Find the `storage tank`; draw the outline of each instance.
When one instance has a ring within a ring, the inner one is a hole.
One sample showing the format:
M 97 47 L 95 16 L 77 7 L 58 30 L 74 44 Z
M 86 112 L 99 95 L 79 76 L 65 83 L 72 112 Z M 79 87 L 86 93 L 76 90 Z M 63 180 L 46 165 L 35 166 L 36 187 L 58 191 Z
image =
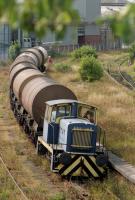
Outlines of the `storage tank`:
M 10 69 L 10 88 L 13 92 L 19 102 L 24 108 L 38 124 L 38 125 L 42 127 L 44 118 L 45 110 L 46 108 L 44 103 L 50 100 L 67 99 L 77 100 L 76 96 L 74 94 L 71 90 L 60 84 L 50 78 L 47 77 L 37 69 L 40 67 L 37 65 L 42 65 L 47 59 L 47 51 L 42 47 L 36 47 L 27 50 L 19 56 L 17 57 L 15 61 L 12 65 Z
M 49 100 L 68 99 L 78 100 L 74 94 L 71 90 L 64 86 L 59 84 L 53 80 L 47 77 L 37 77 L 35 78 L 34 78 L 27 83 L 21 92 L 21 102 L 23 106 L 26 110 L 35 120 L 40 126 L 42 126 L 44 118 L 45 110 L 45 102 L 49 101 Z
M 20 104 L 22 103 L 21 99 L 22 91 L 25 86 L 29 81 L 37 77 L 44 77 L 44 74 L 43 74 L 39 71 L 35 69 L 28 69 L 21 71 L 14 79 L 12 88 L 13 88 L 14 93 L 18 100 L 19 100 Z
M 15 77 L 22 71 L 28 69 L 36 69 L 38 68 L 34 65 L 30 63 L 21 63 L 15 66 L 14 67 L 10 73 L 10 88 L 12 88 Z
M 27 63 L 32 64 L 36 66 L 40 69 L 40 67 L 44 65 L 44 64 L 47 60 L 48 57 L 47 52 L 43 47 L 35 47 L 33 48 L 27 49 L 17 57 L 13 63 L 10 68 L 10 70 L 11 72 L 13 68 L 17 65 L 21 63 Z

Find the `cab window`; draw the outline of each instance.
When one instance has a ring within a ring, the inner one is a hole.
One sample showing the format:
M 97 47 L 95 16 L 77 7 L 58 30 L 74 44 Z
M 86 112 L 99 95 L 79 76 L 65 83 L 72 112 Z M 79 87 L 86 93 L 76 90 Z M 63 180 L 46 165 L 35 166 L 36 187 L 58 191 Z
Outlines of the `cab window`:
M 69 105 L 60 105 L 62 106 L 58 106 L 57 109 L 57 117 L 70 116 L 71 114 L 71 106 Z
M 58 117 L 60 119 L 62 117 L 67 116 L 71 116 L 71 105 L 67 104 L 63 104 L 65 105 L 58 105 L 53 107 L 52 112 L 51 118 L 51 122 L 58 122 Z
M 49 123 L 52 113 L 52 107 L 46 106 L 45 118 Z
M 53 107 L 52 112 L 51 118 L 51 122 L 55 122 L 56 118 L 56 114 L 57 108 L 55 107 Z
M 81 118 L 87 119 L 92 123 L 96 123 L 96 113 L 95 109 L 88 106 L 83 105 L 79 105 L 78 108 L 78 117 Z

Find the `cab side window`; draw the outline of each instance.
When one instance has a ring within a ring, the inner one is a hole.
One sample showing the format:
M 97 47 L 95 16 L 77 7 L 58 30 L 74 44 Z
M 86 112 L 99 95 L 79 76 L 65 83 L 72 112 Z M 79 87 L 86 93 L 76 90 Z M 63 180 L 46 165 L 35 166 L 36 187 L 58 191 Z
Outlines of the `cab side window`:
M 45 118 L 49 123 L 50 121 L 52 111 L 52 107 L 47 106 L 45 116 Z
M 95 114 L 95 110 L 93 110 L 89 108 L 86 106 L 81 106 L 81 104 L 78 108 L 78 117 L 81 118 L 88 119 L 91 123 L 95 123 L 96 121 L 95 116 L 96 118 Z
M 65 116 L 71 116 L 71 105 L 67 104 L 69 105 L 65 104 L 67 105 L 57 105 L 52 108 L 51 118 L 51 122 L 54 122 L 59 123 L 60 119 Z
M 64 105 L 62 106 L 58 106 L 57 109 L 57 117 L 70 116 L 71 114 L 70 115 L 71 112 L 70 105 Z
M 51 117 L 51 122 L 55 122 L 56 120 L 56 114 L 57 110 L 56 107 L 53 107 Z

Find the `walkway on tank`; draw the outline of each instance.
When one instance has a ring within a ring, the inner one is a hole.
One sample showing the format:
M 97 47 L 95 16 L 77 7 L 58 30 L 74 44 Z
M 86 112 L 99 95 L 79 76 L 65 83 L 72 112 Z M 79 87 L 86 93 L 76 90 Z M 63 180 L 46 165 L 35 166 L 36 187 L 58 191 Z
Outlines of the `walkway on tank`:
M 121 158 L 120 158 L 111 152 L 108 152 L 109 160 L 110 163 L 113 168 L 128 180 L 133 183 L 135 184 L 135 166 L 134 166 L 130 164 L 126 161 Z

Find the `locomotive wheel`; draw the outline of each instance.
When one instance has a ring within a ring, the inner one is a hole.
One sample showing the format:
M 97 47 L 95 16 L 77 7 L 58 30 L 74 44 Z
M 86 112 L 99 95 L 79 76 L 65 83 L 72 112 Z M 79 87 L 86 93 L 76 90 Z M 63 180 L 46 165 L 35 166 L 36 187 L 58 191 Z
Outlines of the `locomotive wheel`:
M 38 143 L 37 146 L 37 154 L 39 155 L 43 155 L 47 153 L 47 151 L 43 145 Z
M 24 131 L 27 133 L 25 134 L 29 134 L 29 127 L 26 125 L 25 124 Z
M 33 141 L 36 148 L 38 137 L 39 136 L 35 136 Z
M 24 118 L 20 118 L 19 120 L 19 124 L 22 126 L 23 126 L 23 122 L 24 124 L 23 119 Z

